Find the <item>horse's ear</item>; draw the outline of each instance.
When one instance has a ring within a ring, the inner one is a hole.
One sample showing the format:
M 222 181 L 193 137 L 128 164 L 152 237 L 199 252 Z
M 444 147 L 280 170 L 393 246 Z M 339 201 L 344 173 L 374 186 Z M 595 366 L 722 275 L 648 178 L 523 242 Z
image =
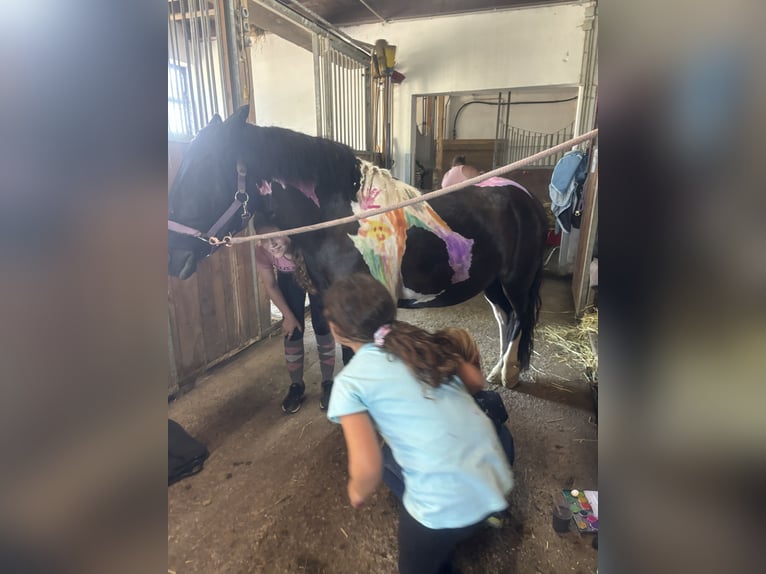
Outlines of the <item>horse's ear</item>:
M 208 141 L 212 134 L 216 132 L 216 126 L 222 125 L 222 120 L 219 114 L 214 114 L 210 121 L 196 134 L 193 140 L 196 144 L 200 144 L 202 142 Z
M 247 119 L 249 114 L 249 104 L 244 104 L 231 116 L 227 119 L 227 123 L 238 125 L 247 123 Z

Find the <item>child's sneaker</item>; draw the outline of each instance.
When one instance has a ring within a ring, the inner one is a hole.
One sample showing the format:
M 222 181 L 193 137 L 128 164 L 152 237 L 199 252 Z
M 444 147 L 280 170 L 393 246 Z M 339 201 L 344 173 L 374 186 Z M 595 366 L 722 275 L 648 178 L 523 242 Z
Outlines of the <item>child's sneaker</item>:
M 322 395 L 320 399 L 320 410 L 327 410 L 329 403 L 332 389 L 333 381 L 331 380 L 326 380 L 321 383 L 322 389 Z
M 288 414 L 294 414 L 300 409 L 304 399 L 305 385 L 302 381 L 301 383 L 292 383 L 289 388 L 288 392 L 282 403 L 282 411 Z
M 487 517 L 484 522 L 486 526 L 496 529 L 501 529 L 506 525 L 507 517 L 505 512 L 496 512 Z

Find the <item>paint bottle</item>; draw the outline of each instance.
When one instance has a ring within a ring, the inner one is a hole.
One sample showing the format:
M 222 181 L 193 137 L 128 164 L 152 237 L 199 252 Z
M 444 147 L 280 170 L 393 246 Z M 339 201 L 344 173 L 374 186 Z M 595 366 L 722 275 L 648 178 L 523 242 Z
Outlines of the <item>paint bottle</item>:
M 561 495 L 559 495 L 554 498 L 552 516 L 552 523 L 554 531 L 561 533 L 565 533 L 569 531 L 571 519 L 573 515 L 569 505 Z

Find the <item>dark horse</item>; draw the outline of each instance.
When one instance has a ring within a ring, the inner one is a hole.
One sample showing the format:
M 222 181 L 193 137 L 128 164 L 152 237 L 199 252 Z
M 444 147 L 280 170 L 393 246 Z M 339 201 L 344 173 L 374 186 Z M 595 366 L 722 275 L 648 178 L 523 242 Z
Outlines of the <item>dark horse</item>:
M 518 380 L 519 370 L 528 367 L 540 302 L 539 293 L 547 223 L 542 204 L 528 192 L 511 181 L 496 177 L 487 182 L 410 207 L 356 222 L 292 236 L 295 247 L 303 253 L 309 275 L 321 292 L 337 278 L 358 271 L 370 273 L 389 287 L 403 309 L 455 305 L 483 292 L 493 309 L 500 328 L 501 356 L 490 377 L 512 387 Z M 388 205 L 419 193 L 415 189 L 393 179 L 389 173 L 357 158 L 349 146 L 281 128 L 258 126 L 246 123 L 246 106 L 223 122 L 217 115 L 190 144 L 169 194 L 169 275 L 187 278 L 194 273 L 198 261 L 214 251 L 200 236 L 234 234 L 245 227 L 250 212 L 265 217 L 283 230 L 344 217 L 361 210 Z M 246 201 L 245 218 L 240 202 Z

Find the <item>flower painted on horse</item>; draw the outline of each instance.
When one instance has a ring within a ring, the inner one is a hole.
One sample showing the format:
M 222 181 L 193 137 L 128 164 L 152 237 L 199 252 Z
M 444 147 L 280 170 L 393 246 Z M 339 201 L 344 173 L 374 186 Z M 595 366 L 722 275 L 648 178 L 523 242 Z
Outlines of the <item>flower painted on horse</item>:
M 392 294 L 396 294 L 399 287 L 399 274 L 402 256 L 404 252 L 405 224 L 403 217 L 397 212 L 390 212 L 361 220 L 358 234 L 350 237 L 363 258 L 373 276 L 387 287 Z
M 393 230 L 387 222 L 379 220 L 366 220 L 370 222 L 362 225 L 358 234 L 363 237 L 370 237 L 377 241 L 380 244 L 384 243 L 393 233 Z

